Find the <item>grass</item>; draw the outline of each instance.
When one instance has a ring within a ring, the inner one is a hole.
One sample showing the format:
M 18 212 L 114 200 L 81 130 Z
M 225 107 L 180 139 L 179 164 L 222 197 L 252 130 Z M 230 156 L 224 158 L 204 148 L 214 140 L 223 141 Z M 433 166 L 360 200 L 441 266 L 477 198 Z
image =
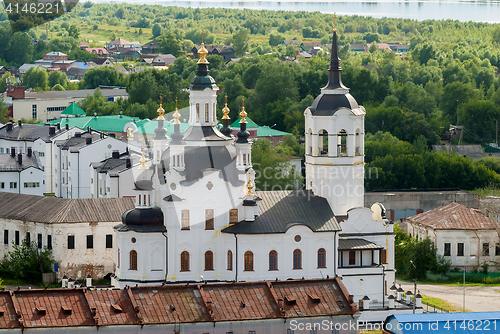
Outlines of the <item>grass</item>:
M 463 282 L 460 278 L 460 282 L 456 279 L 452 281 L 450 280 L 438 280 L 420 279 L 419 281 L 418 279 L 418 284 L 428 284 L 437 285 L 458 286 L 463 286 Z M 500 284 L 498 283 L 488 283 L 468 282 L 466 279 L 466 286 L 500 286 Z M 412 280 L 404 279 L 399 277 L 397 277 L 398 280 L 413 284 L 415 282 Z M 469 279 L 471 278 L 466 278 Z
M 451 312 L 462 312 L 462 308 L 458 307 L 455 306 L 441 299 L 427 296 L 426 295 L 422 295 L 422 303 L 425 304 L 429 305 L 429 308 L 434 308 L 434 306 L 437 308 Z M 424 310 L 427 309 L 425 308 L 427 307 L 423 306 Z
M 500 197 L 500 189 L 492 188 L 478 188 L 480 189 L 471 190 L 470 192 L 480 195 L 481 198 L 488 197 L 486 196 L 491 196 Z

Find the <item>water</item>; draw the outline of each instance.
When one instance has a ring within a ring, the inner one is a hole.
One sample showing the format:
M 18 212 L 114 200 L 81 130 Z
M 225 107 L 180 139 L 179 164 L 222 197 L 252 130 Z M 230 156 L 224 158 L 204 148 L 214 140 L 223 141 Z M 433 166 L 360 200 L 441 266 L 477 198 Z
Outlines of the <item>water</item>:
M 429 0 L 425 1 L 420 0 L 397 1 L 391 0 L 363 1 L 357 0 L 348 2 L 344 0 L 338 1 L 297 0 L 279 1 L 274 0 L 260 1 L 212 1 L 208 0 L 190 1 L 119 0 L 91 0 L 96 3 L 123 3 L 186 7 L 215 8 L 243 8 L 263 10 L 310 11 L 308 12 L 318 11 L 324 13 L 336 13 L 340 15 L 353 15 L 370 16 L 378 18 L 386 17 L 399 18 L 406 18 L 418 20 L 435 19 L 435 20 L 448 19 L 463 21 L 470 21 L 496 23 L 500 23 L 500 0 L 492 1 Z

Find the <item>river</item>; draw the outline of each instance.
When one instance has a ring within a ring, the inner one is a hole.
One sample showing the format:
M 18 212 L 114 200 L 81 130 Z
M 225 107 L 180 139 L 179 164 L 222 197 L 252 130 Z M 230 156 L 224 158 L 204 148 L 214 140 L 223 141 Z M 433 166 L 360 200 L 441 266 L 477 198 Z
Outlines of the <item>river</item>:
M 312 0 L 292 1 L 277 1 L 273 0 L 261 1 L 212 1 L 208 0 L 190 1 L 163 1 L 141 0 L 91 0 L 96 3 L 123 3 L 186 7 L 215 8 L 244 8 L 261 10 L 314 11 L 325 13 L 336 13 L 340 15 L 353 15 L 370 16 L 378 18 L 386 17 L 401 18 L 406 18 L 418 20 L 435 19 L 435 20 L 448 19 L 463 21 L 470 21 L 496 23 L 500 23 L 500 1 L 468 1 L 446 0 L 438 1 L 434 0 L 420 1 L 416 0 L 402 1 L 387 0 L 371 1 L 316 1 Z

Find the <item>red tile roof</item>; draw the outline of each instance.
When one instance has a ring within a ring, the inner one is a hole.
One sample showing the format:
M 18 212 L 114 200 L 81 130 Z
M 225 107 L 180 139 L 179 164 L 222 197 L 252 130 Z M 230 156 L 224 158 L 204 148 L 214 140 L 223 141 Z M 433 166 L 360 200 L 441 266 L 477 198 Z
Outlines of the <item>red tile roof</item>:
M 413 223 L 417 223 L 434 229 L 449 230 L 491 230 L 495 229 L 495 221 L 486 216 L 481 214 L 479 210 L 468 208 L 463 205 L 456 203 L 450 203 L 450 204 L 407 218 L 407 220 Z
M 325 316 L 351 316 L 356 312 L 356 308 L 340 278 L 330 279 L 265 282 L 211 283 L 201 285 L 192 284 L 178 285 L 150 286 L 108 290 L 89 290 L 85 288 L 70 289 L 22 290 L 0 292 L 0 329 L 19 328 L 89 326 L 160 324 L 255 320 L 266 319 Z

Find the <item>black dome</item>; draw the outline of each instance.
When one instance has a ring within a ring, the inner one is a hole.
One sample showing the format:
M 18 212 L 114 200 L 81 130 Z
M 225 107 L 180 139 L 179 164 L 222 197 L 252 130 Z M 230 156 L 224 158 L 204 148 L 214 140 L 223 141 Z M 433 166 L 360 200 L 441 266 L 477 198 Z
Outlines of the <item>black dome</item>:
M 359 108 L 358 104 L 352 95 L 348 93 L 342 94 L 328 94 L 322 93 L 316 97 L 312 104 L 310 108 L 312 115 L 317 116 L 331 116 L 335 114 L 335 112 L 341 108 L 345 108 L 353 110 Z
M 207 88 L 212 88 L 210 89 L 216 90 L 218 89 L 215 81 L 214 78 L 209 75 L 208 65 L 206 64 L 198 64 L 198 68 L 196 72 L 196 76 L 192 79 L 190 87 L 191 90 L 197 90 L 202 91 Z
M 148 191 L 153 190 L 153 184 L 151 180 L 138 180 L 133 184 L 135 185 L 135 189 L 133 190 L 141 190 Z
M 123 213 L 122 218 L 122 223 L 126 225 L 132 225 L 155 226 L 164 226 L 164 218 L 162 210 L 158 206 L 153 208 L 143 208 L 145 209 L 137 208 L 131 209 Z

